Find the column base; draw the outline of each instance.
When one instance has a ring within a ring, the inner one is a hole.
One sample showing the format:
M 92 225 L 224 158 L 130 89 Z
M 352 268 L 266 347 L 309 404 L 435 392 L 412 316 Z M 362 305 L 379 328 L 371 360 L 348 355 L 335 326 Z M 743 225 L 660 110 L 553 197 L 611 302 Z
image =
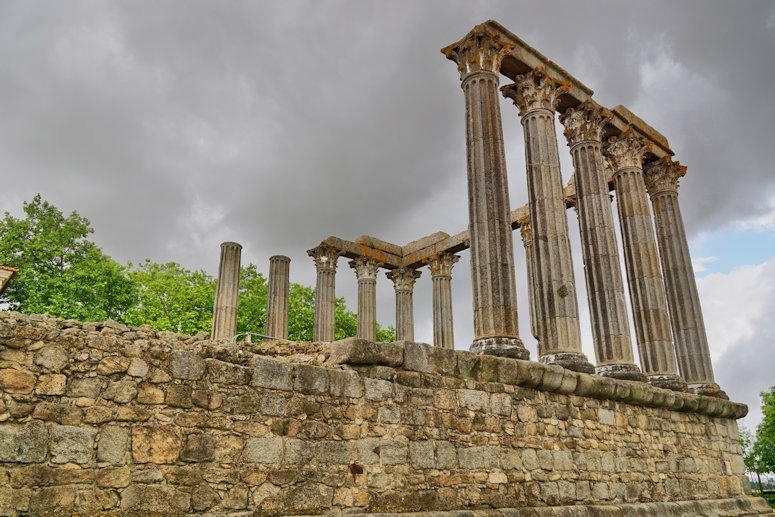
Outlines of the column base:
M 591 374 L 595 373 L 595 367 L 591 364 L 583 353 L 573 352 L 561 352 L 563 353 L 549 354 L 542 355 L 538 360 L 543 364 L 554 364 L 573 371 Z
M 688 386 L 688 391 L 695 394 L 705 396 L 713 397 L 726 400 L 729 400 L 728 395 L 722 390 L 718 384 L 714 383 L 690 383 Z
M 594 372 L 598 375 L 623 380 L 629 380 L 633 381 L 646 382 L 646 376 L 642 374 L 639 368 L 633 364 L 613 364 L 611 365 L 597 366 Z
M 651 385 L 660 388 L 672 390 L 672 391 L 683 392 L 687 391 L 688 387 L 687 383 L 677 375 L 673 374 L 655 374 L 653 375 L 646 375 L 647 382 Z
M 529 352 L 519 338 L 513 337 L 492 337 L 475 340 L 472 344 L 469 349 L 473 353 L 483 355 L 492 355 L 496 356 L 527 360 L 529 359 Z

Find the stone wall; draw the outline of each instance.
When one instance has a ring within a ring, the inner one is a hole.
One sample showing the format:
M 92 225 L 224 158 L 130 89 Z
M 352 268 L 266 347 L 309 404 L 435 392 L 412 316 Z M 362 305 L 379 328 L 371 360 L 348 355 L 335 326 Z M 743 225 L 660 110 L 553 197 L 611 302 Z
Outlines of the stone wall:
M 747 411 L 743 405 L 573 372 L 554 366 L 435 348 L 415 343 L 372 343 L 355 339 L 331 344 L 285 344 L 278 346 L 235 345 L 111 323 L 90 324 L 0 311 L 0 515 L 104 514 L 123 515 L 281 515 L 436 512 L 440 515 L 468 509 L 468 515 L 555 516 L 632 515 L 760 515 L 769 511 L 762 499 L 748 497 L 735 420 Z

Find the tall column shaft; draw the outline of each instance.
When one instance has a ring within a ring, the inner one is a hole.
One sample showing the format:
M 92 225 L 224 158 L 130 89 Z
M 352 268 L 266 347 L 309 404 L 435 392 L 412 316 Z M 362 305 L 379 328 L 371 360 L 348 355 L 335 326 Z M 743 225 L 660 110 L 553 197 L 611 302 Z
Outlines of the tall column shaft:
M 454 349 L 454 335 L 453 312 L 451 284 L 451 274 L 454 264 L 459 261 L 459 256 L 443 253 L 430 258 L 427 263 L 431 272 L 432 286 L 433 324 L 434 346 L 449 349 Z
M 332 247 L 321 245 L 306 252 L 314 259 L 317 274 L 316 285 L 316 293 L 313 336 L 313 341 L 329 342 L 335 340 L 335 278 L 337 261 L 342 252 Z
M 350 267 L 355 270 L 358 284 L 357 337 L 371 341 L 376 341 L 376 278 L 378 271 L 379 263 L 370 259 L 361 258 L 353 259 L 350 263 Z
M 280 255 L 270 257 L 270 261 L 267 298 L 267 322 L 266 335 L 282 339 L 288 339 L 288 315 L 289 279 L 289 269 L 290 257 Z
M 505 96 L 513 99 L 520 112 L 524 133 L 531 228 L 533 236 L 534 273 L 537 278 L 533 301 L 541 307 L 536 310 L 537 322 L 536 328 L 541 341 L 541 362 L 560 365 L 578 371 L 592 372 L 593 368 L 581 351 L 580 325 L 563 187 L 554 121 L 554 108 L 557 97 L 567 88 L 546 75 L 542 69 L 538 68 L 525 75 L 517 77 L 517 82 L 502 89 Z
M 448 58 L 457 62 L 465 98 L 468 190 L 471 266 L 474 320 L 474 341 L 470 348 L 472 352 L 528 359 L 529 353 L 519 338 L 518 329 L 517 304 L 510 207 L 498 91 L 500 60 L 507 49 L 485 26 L 479 25 L 461 41 L 442 50 Z
M 642 370 L 651 385 L 681 391 L 686 390 L 686 384 L 678 374 L 659 260 L 641 163 L 643 154 L 647 149 L 639 139 L 629 131 L 616 139 L 612 139 L 604 148 L 614 170 L 614 181 L 625 259 L 630 297 Z
M 574 165 L 578 216 L 593 340 L 597 361 L 597 374 L 623 379 L 645 380 L 634 361 L 626 301 L 607 179 L 603 164 L 601 136 L 604 128 L 612 116 L 610 112 L 590 100 L 576 109 L 570 109 L 561 117 Z
M 537 351 L 539 358 L 544 354 L 542 345 L 538 330 L 538 321 L 540 317 L 538 314 L 539 304 L 535 303 L 535 293 L 538 288 L 535 273 L 535 259 L 533 251 L 533 239 L 529 216 L 525 216 L 520 222 L 520 232 L 525 252 L 528 293 L 528 298 L 531 334 L 537 341 Z
M 715 381 L 701 307 L 683 221 L 678 200 L 678 179 L 685 174 L 686 168 L 669 160 L 660 160 L 646 168 L 646 183 L 653 205 L 655 225 L 665 287 L 679 370 L 691 391 L 700 394 L 728 398 Z
M 387 273 L 386 276 L 393 281 L 396 297 L 396 339 L 399 341 L 414 341 L 413 295 L 413 290 L 415 282 L 420 276 L 422 272 L 409 268 L 398 268 Z
M 211 335 L 212 339 L 231 339 L 236 335 L 238 302 L 239 298 L 239 282 L 242 245 L 234 242 L 223 242 L 221 246 L 221 250 L 218 277 L 214 303 L 212 331 Z

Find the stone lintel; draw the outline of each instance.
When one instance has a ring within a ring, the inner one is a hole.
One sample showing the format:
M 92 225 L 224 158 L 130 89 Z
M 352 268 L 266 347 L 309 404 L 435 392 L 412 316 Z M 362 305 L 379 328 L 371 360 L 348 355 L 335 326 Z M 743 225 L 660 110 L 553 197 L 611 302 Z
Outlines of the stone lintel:
M 321 244 L 330 246 L 341 251 L 343 256 L 350 259 L 355 259 L 361 257 L 374 260 L 381 263 L 382 267 L 386 269 L 393 269 L 401 267 L 401 255 L 396 255 L 387 251 L 388 250 L 373 247 L 365 243 L 359 243 L 332 236 L 322 241 Z
M 330 353 L 326 365 L 379 365 L 395 367 L 408 371 L 526 387 L 548 392 L 621 402 L 637 406 L 653 407 L 682 412 L 692 412 L 713 417 L 740 419 L 748 414 L 748 406 L 720 398 L 673 391 L 637 381 L 625 380 L 572 371 L 557 365 L 548 365 L 537 362 L 433 347 L 424 343 L 404 341 L 389 343 L 376 343 L 363 339 L 349 338 L 329 344 Z
M 402 252 L 403 256 L 407 256 L 415 252 L 436 244 L 450 238 L 449 234 L 440 231 L 410 242 L 402 247 Z
M 561 100 L 560 106 L 565 108 L 565 104 L 575 105 L 588 99 L 593 95 L 593 91 L 559 65 L 552 61 L 494 20 L 489 20 L 482 24 L 497 33 L 512 46 L 510 52 L 501 61 L 501 73 L 515 82 L 517 75 L 524 74 L 538 67 L 543 67 L 547 74 L 560 81 L 570 83 L 570 90 L 564 95 L 572 99 Z
M 400 257 L 403 254 L 402 247 L 382 240 L 372 236 L 366 235 L 362 235 L 354 241 L 357 244 L 369 246 L 371 248 L 382 252 Z
M 434 242 L 427 246 L 404 255 L 403 260 L 403 267 L 414 268 L 418 268 L 423 266 L 427 260 L 440 253 L 448 253 L 453 254 L 466 249 L 470 248 L 470 232 L 466 230 L 457 234 L 439 241 Z M 435 236 L 443 232 L 438 232 Z
M 628 109 L 622 105 L 618 105 L 610 110 L 614 115 L 613 119 L 610 124 L 615 130 L 616 134 L 624 132 L 629 126 L 647 142 L 652 144 L 649 154 L 653 155 L 657 160 L 666 156 L 673 156 L 674 154 L 669 145 L 667 138 Z

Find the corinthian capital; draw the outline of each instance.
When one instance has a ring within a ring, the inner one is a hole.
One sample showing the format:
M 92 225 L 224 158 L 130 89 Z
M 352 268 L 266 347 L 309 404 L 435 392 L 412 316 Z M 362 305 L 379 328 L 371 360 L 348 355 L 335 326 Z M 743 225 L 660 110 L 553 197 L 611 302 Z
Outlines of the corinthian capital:
M 375 280 L 379 269 L 380 263 L 375 260 L 363 257 L 359 257 L 352 260 L 349 264 L 351 268 L 355 270 L 357 279 L 359 280 Z
M 608 158 L 614 171 L 618 171 L 627 168 L 641 168 L 642 160 L 645 153 L 650 149 L 651 145 L 638 136 L 629 128 L 617 137 L 611 137 L 606 144 L 603 150 L 603 154 Z
M 530 223 L 530 219 L 529 215 L 525 215 L 518 220 L 522 240 L 524 246 L 532 246 L 532 232 Z
M 677 191 L 679 178 L 683 177 L 686 173 L 687 167 L 681 165 L 679 161 L 674 161 L 669 157 L 665 157 L 644 167 L 644 178 L 647 189 L 652 196 L 663 191 Z
M 545 109 L 554 111 L 560 95 L 565 92 L 570 90 L 570 83 L 559 81 L 546 74 L 544 67 L 537 67 L 525 75 L 516 76 L 516 82 L 501 88 L 504 97 L 510 98 L 519 109 L 520 115 L 523 116 L 531 111 L 538 109 Z
M 432 278 L 443 276 L 450 277 L 453 266 L 460 260 L 459 256 L 448 253 L 441 253 L 431 257 L 425 261 L 430 269 Z
M 338 257 L 342 255 L 342 251 L 336 248 L 323 244 L 307 251 L 308 255 L 313 258 L 317 271 L 336 271 Z
M 601 106 L 592 100 L 589 99 L 577 107 L 568 109 L 559 117 L 559 121 L 564 125 L 565 129 L 563 133 L 568 141 L 568 145 L 572 146 L 583 141 L 593 141 L 600 142 L 602 138 L 603 129 L 613 118 L 611 111 Z
M 402 267 L 390 271 L 386 273 L 387 277 L 394 282 L 395 292 L 404 291 L 412 292 L 415 282 L 421 275 L 421 271 L 411 268 Z
M 461 79 L 473 72 L 484 71 L 499 74 L 502 57 L 511 51 L 513 47 L 509 42 L 503 39 L 502 35 L 483 24 L 479 24 L 473 29 L 461 40 L 442 49 L 441 52 L 449 59 L 457 64 Z

